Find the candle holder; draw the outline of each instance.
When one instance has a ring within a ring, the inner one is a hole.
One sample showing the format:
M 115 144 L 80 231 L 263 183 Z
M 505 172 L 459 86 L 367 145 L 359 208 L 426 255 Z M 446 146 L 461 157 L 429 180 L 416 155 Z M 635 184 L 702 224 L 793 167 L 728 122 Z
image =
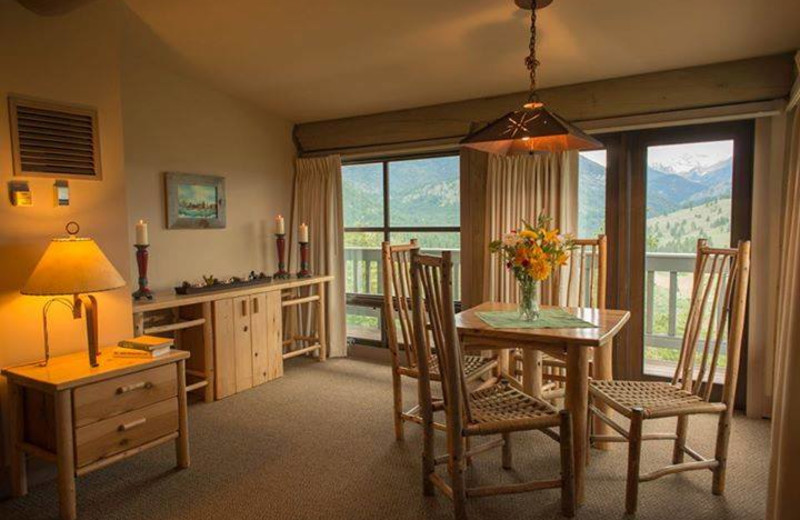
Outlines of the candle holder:
M 308 258 L 309 248 L 309 242 L 299 242 L 300 252 L 300 269 L 296 276 L 299 278 L 308 278 L 312 276 L 312 274 L 309 268 L 309 262 Z
M 290 273 L 286 269 L 286 265 L 284 260 L 285 256 L 285 234 L 276 234 L 276 240 L 278 259 L 278 271 L 274 273 L 273 278 L 276 279 L 286 279 L 290 278 Z
M 147 244 L 142 245 L 136 244 L 136 257 L 139 277 L 138 278 L 138 283 L 139 287 L 137 291 L 133 293 L 133 297 L 136 301 L 145 298 L 150 300 L 154 299 L 152 293 L 148 286 L 148 282 L 147 275 L 149 255 L 148 251 L 149 245 Z

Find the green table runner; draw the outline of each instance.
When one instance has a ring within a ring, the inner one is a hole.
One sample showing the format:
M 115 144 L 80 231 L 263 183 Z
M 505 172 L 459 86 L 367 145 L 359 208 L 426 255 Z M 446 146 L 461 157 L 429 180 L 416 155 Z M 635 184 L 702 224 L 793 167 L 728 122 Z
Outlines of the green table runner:
M 539 319 L 532 321 L 526 321 L 520 318 L 518 311 L 482 311 L 476 312 L 477 316 L 483 321 L 494 328 L 501 329 L 524 329 L 547 328 L 596 328 L 598 326 L 581 319 L 563 310 L 559 309 L 547 308 L 549 309 L 542 309 Z

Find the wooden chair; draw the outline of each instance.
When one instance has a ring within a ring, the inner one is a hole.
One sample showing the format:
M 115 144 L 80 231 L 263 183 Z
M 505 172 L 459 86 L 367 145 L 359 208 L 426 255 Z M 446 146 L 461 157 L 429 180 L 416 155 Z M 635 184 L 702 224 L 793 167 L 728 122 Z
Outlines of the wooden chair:
M 466 519 L 466 498 L 515 493 L 561 487 L 562 513 L 570 517 L 574 515 L 575 506 L 571 417 L 568 411 L 559 412 L 548 403 L 525 394 L 502 379 L 473 391 L 467 389 L 468 377 L 456 330 L 452 289 L 452 263 L 450 253 L 445 251 L 441 257 L 423 256 L 415 248 L 412 252 L 412 283 L 414 328 L 418 343 L 424 342 L 423 294 L 430 322 L 432 346 L 435 350 L 442 383 L 445 409 L 448 453 L 447 462 L 450 484 L 436 472 L 436 461 L 433 451 L 433 410 L 431 404 L 431 359 L 418 349 L 419 383 L 424 435 L 423 456 L 423 490 L 426 495 L 432 495 L 436 487 L 454 501 L 456 520 Z M 495 486 L 466 487 L 465 474 L 468 458 L 502 444 L 502 466 L 510 470 L 512 457 L 510 433 L 531 430 L 539 430 L 560 442 L 561 475 L 556 479 Z M 468 441 L 473 437 L 499 434 L 503 437 L 470 450 Z M 550 428 L 560 428 L 558 434 Z
M 545 284 L 544 291 L 548 293 L 553 304 L 568 307 L 583 307 L 604 309 L 606 305 L 607 261 L 607 238 L 602 234 L 593 239 L 578 239 L 574 241 L 576 248 L 572 251 L 567 265 L 555 272 L 549 283 Z M 564 387 L 566 379 L 566 359 L 542 355 L 542 397 L 550 400 L 564 397 Z M 522 353 L 518 351 L 513 353 L 514 359 L 514 375 L 519 379 L 523 377 L 522 364 Z M 611 349 L 604 353 L 610 357 L 598 365 L 604 370 L 611 371 Z M 592 353 L 590 351 L 590 376 L 594 373 L 595 365 Z M 611 374 L 607 373 L 605 377 L 611 379 Z
M 394 420 L 396 440 L 404 440 L 404 422 L 408 421 L 421 424 L 419 404 L 407 411 L 403 411 L 402 376 L 418 379 L 419 373 L 417 359 L 418 343 L 414 331 L 411 300 L 411 253 L 420 249 L 415 238 L 408 244 L 392 245 L 388 242 L 382 243 L 382 274 L 384 305 L 384 324 L 388 337 L 389 348 L 391 353 L 394 397 Z M 497 361 L 477 355 L 468 355 L 464 359 L 469 381 L 476 381 L 497 367 Z M 423 348 L 431 362 L 431 379 L 440 380 L 437 360 L 431 353 L 426 339 Z M 436 429 L 444 430 L 444 424 L 436 423 Z
M 595 381 L 590 384 L 590 396 L 594 402 L 603 402 L 631 421 L 628 431 L 592 405 L 589 411 L 617 431 L 621 436 L 592 436 L 597 440 L 609 442 L 627 442 L 629 446 L 626 505 L 627 514 L 636 513 L 639 483 L 656 479 L 669 474 L 687 471 L 709 469 L 713 474 L 712 492 L 718 495 L 724 492 L 731 419 L 737 382 L 749 279 L 750 242 L 740 242 L 737 249 L 716 249 L 707 247 L 705 240 L 698 240 L 691 302 L 678 363 L 672 382 L 628 381 Z M 715 456 L 711 459 L 705 458 L 686 444 L 688 417 L 693 414 L 719 414 Z M 674 440 L 672 465 L 640 476 L 639 469 L 642 442 L 650 440 Z M 676 434 L 642 434 L 642 425 L 646 419 L 677 417 Z M 727 361 L 721 402 L 711 402 L 712 392 L 721 349 L 727 337 Z M 685 454 L 695 460 L 683 463 Z M 699 359 L 699 368 L 694 365 Z

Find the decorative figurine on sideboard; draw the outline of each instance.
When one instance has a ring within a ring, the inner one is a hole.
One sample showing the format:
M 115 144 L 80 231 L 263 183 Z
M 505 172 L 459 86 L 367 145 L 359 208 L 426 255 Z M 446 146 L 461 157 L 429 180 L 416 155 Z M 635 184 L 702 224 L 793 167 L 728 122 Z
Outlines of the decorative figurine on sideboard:
M 285 257 L 285 219 L 279 214 L 275 220 L 275 231 L 278 259 L 278 271 L 274 273 L 274 279 L 286 279 L 290 278 L 290 273 L 286 270 Z
M 152 293 L 148 286 L 148 281 L 147 276 L 149 256 L 148 250 L 149 246 L 148 229 L 147 221 L 140 220 L 136 225 L 136 240 L 135 244 L 136 252 L 136 258 L 138 270 L 138 283 L 139 287 L 137 291 L 133 293 L 133 299 L 138 300 L 145 298 L 149 300 L 153 299 Z
M 266 284 L 272 282 L 272 277 L 262 272 L 257 273 L 253 270 L 245 277 L 234 276 L 221 280 L 212 275 L 203 275 L 202 280 L 194 283 L 187 281 L 182 282 L 180 286 L 174 287 L 175 294 L 186 295 L 249 287 Z
M 302 223 L 299 228 L 299 234 L 300 262 L 300 269 L 296 276 L 299 278 L 309 278 L 312 274 L 309 267 L 309 232 L 307 223 Z

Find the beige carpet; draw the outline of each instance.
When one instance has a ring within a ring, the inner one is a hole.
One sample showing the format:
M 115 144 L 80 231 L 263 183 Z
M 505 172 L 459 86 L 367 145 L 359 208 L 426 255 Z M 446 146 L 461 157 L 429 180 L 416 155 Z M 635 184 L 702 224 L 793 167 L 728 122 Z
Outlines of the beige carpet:
M 406 443 L 395 443 L 392 430 L 390 373 L 387 367 L 361 361 L 340 359 L 321 364 L 303 359 L 292 361 L 282 379 L 216 403 L 192 405 L 190 412 L 192 468 L 175 472 L 172 447 L 161 447 L 78 480 L 78 511 L 80 520 L 239 519 L 428 519 L 451 518 L 451 505 L 444 497 L 426 498 L 420 494 L 419 428 L 408 424 Z M 737 417 L 733 426 L 727 495 L 719 498 L 710 494 L 711 472 L 697 472 L 670 476 L 641 486 L 639 519 L 759 519 L 764 517 L 769 423 Z M 502 471 L 499 451 L 482 455 L 469 472 L 471 480 L 485 483 L 558 474 L 556 443 L 540 434 L 528 433 L 514 436 L 514 471 Z M 593 452 L 587 480 L 587 500 L 576 518 L 592 519 L 623 518 L 626 454 L 622 446 L 611 452 Z M 471 500 L 469 510 L 471 519 L 559 518 L 558 490 Z M 49 482 L 32 488 L 28 497 L 0 502 L 1 520 L 57 519 L 58 511 L 55 482 Z M 712 450 L 715 427 L 713 418 L 692 419 L 690 443 L 705 454 Z M 672 450 L 668 442 L 645 443 L 643 471 L 668 462 Z M 407 397 L 413 398 L 413 386 L 407 386 Z M 662 430 L 673 425 L 661 423 Z

